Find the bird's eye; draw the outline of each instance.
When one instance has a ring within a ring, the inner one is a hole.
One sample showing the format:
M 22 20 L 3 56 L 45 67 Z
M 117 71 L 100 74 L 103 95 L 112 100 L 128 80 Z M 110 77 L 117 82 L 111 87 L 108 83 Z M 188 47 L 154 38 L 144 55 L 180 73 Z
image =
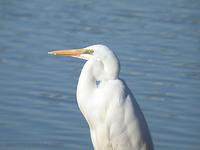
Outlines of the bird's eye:
M 91 49 L 87 49 L 85 52 L 85 54 L 93 54 L 94 52 L 95 51 Z

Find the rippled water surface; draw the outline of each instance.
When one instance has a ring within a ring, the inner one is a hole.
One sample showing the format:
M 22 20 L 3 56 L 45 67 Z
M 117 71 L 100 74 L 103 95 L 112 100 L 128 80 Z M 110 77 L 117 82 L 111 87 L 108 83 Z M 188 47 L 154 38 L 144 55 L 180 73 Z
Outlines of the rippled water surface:
M 78 77 L 84 61 L 72 58 L 54 57 L 47 54 L 50 49 L 77 48 L 99 43 L 106 44 L 116 52 L 121 62 L 121 78 L 125 79 L 130 88 L 133 92 L 144 113 L 150 128 L 156 150 L 200 150 L 200 144 L 200 31 L 200 0 L 168 0 L 164 1 L 156 0 L 151 1 L 145 0 L 128 0 L 124 1 L 116 0 L 107 1 L 77 0 L 61 0 L 57 1 L 49 0 L 35 0 L 31 1 L 21 0 L 0 0 L 0 122 L 0 150 L 8 150 L 84 150 L 92 150 L 88 127 L 84 119 L 78 109 L 75 94 Z

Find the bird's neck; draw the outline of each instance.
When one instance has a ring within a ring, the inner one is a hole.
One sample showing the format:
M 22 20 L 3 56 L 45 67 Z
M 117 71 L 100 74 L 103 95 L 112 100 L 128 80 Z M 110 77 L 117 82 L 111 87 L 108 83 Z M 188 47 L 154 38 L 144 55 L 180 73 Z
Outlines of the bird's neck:
M 96 82 L 94 77 L 92 73 L 92 63 L 90 63 L 89 61 L 84 65 L 82 70 L 78 81 L 77 92 L 77 98 L 78 102 L 82 101 L 83 100 L 88 99 L 91 94 L 92 93 L 93 93 L 96 87 Z
M 103 72 L 105 75 L 105 80 L 114 80 L 118 78 L 119 77 L 120 65 L 117 57 L 110 59 L 109 60 L 109 56 L 107 60 L 106 58 L 103 62 L 104 68 L 104 72 Z
M 92 95 L 98 87 L 97 85 L 97 81 L 105 81 L 104 83 L 109 80 L 114 80 L 118 78 L 119 70 L 119 63 L 117 58 L 115 59 L 110 59 L 104 60 L 102 66 L 104 67 L 100 67 L 100 63 L 99 65 L 98 61 L 90 60 L 86 62 L 81 72 L 78 83 L 77 90 L 77 98 L 79 106 L 80 107 L 81 107 L 81 103 L 86 103 L 86 101 L 90 100 Z M 96 69 L 99 68 L 101 69 Z M 100 77 L 97 77 L 98 76 Z

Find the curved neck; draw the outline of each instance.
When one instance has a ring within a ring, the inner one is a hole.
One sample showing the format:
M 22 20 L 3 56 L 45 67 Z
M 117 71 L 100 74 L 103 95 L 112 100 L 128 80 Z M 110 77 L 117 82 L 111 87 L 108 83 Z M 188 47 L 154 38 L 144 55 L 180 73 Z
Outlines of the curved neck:
M 96 82 L 94 77 L 92 73 L 91 74 L 92 70 L 92 63 L 89 61 L 87 61 L 83 67 L 83 68 L 80 75 L 77 88 L 77 100 L 79 101 L 81 99 L 85 99 L 89 97 L 89 95 L 91 95 L 95 89 L 96 87 Z
M 113 80 L 118 78 L 119 76 L 120 66 L 118 58 L 116 56 L 114 57 L 109 58 L 109 57 L 108 55 L 107 60 L 106 58 L 103 62 L 104 68 L 104 72 L 103 72 L 106 78 L 106 80 Z
M 120 68 L 119 66 L 119 62 L 117 58 L 117 57 L 112 58 L 112 59 L 108 57 L 108 58 L 103 61 L 100 63 L 94 60 L 90 60 L 85 63 L 85 65 L 84 65 L 79 78 L 77 89 L 77 100 L 80 101 L 81 101 L 82 98 L 84 101 L 88 99 L 97 88 L 96 81 L 103 81 L 114 80 L 118 78 Z

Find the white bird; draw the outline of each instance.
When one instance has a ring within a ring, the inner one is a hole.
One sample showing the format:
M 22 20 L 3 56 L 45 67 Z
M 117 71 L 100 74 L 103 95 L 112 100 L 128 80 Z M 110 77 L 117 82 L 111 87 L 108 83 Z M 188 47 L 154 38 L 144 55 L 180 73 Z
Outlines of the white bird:
M 143 114 L 132 93 L 123 80 L 119 78 L 120 65 L 117 56 L 107 47 L 103 45 L 95 45 L 80 49 L 66 50 L 58 50 L 49 52 L 49 54 L 57 55 L 70 56 L 85 59 L 87 60 L 81 72 L 78 83 L 77 90 L 77 99 L 78 105 L 88 124 L 90 129 L 90 133 L 93 146 L 95 150 L 153 150 L 153 145 L 150 133 L 146 122 Z

